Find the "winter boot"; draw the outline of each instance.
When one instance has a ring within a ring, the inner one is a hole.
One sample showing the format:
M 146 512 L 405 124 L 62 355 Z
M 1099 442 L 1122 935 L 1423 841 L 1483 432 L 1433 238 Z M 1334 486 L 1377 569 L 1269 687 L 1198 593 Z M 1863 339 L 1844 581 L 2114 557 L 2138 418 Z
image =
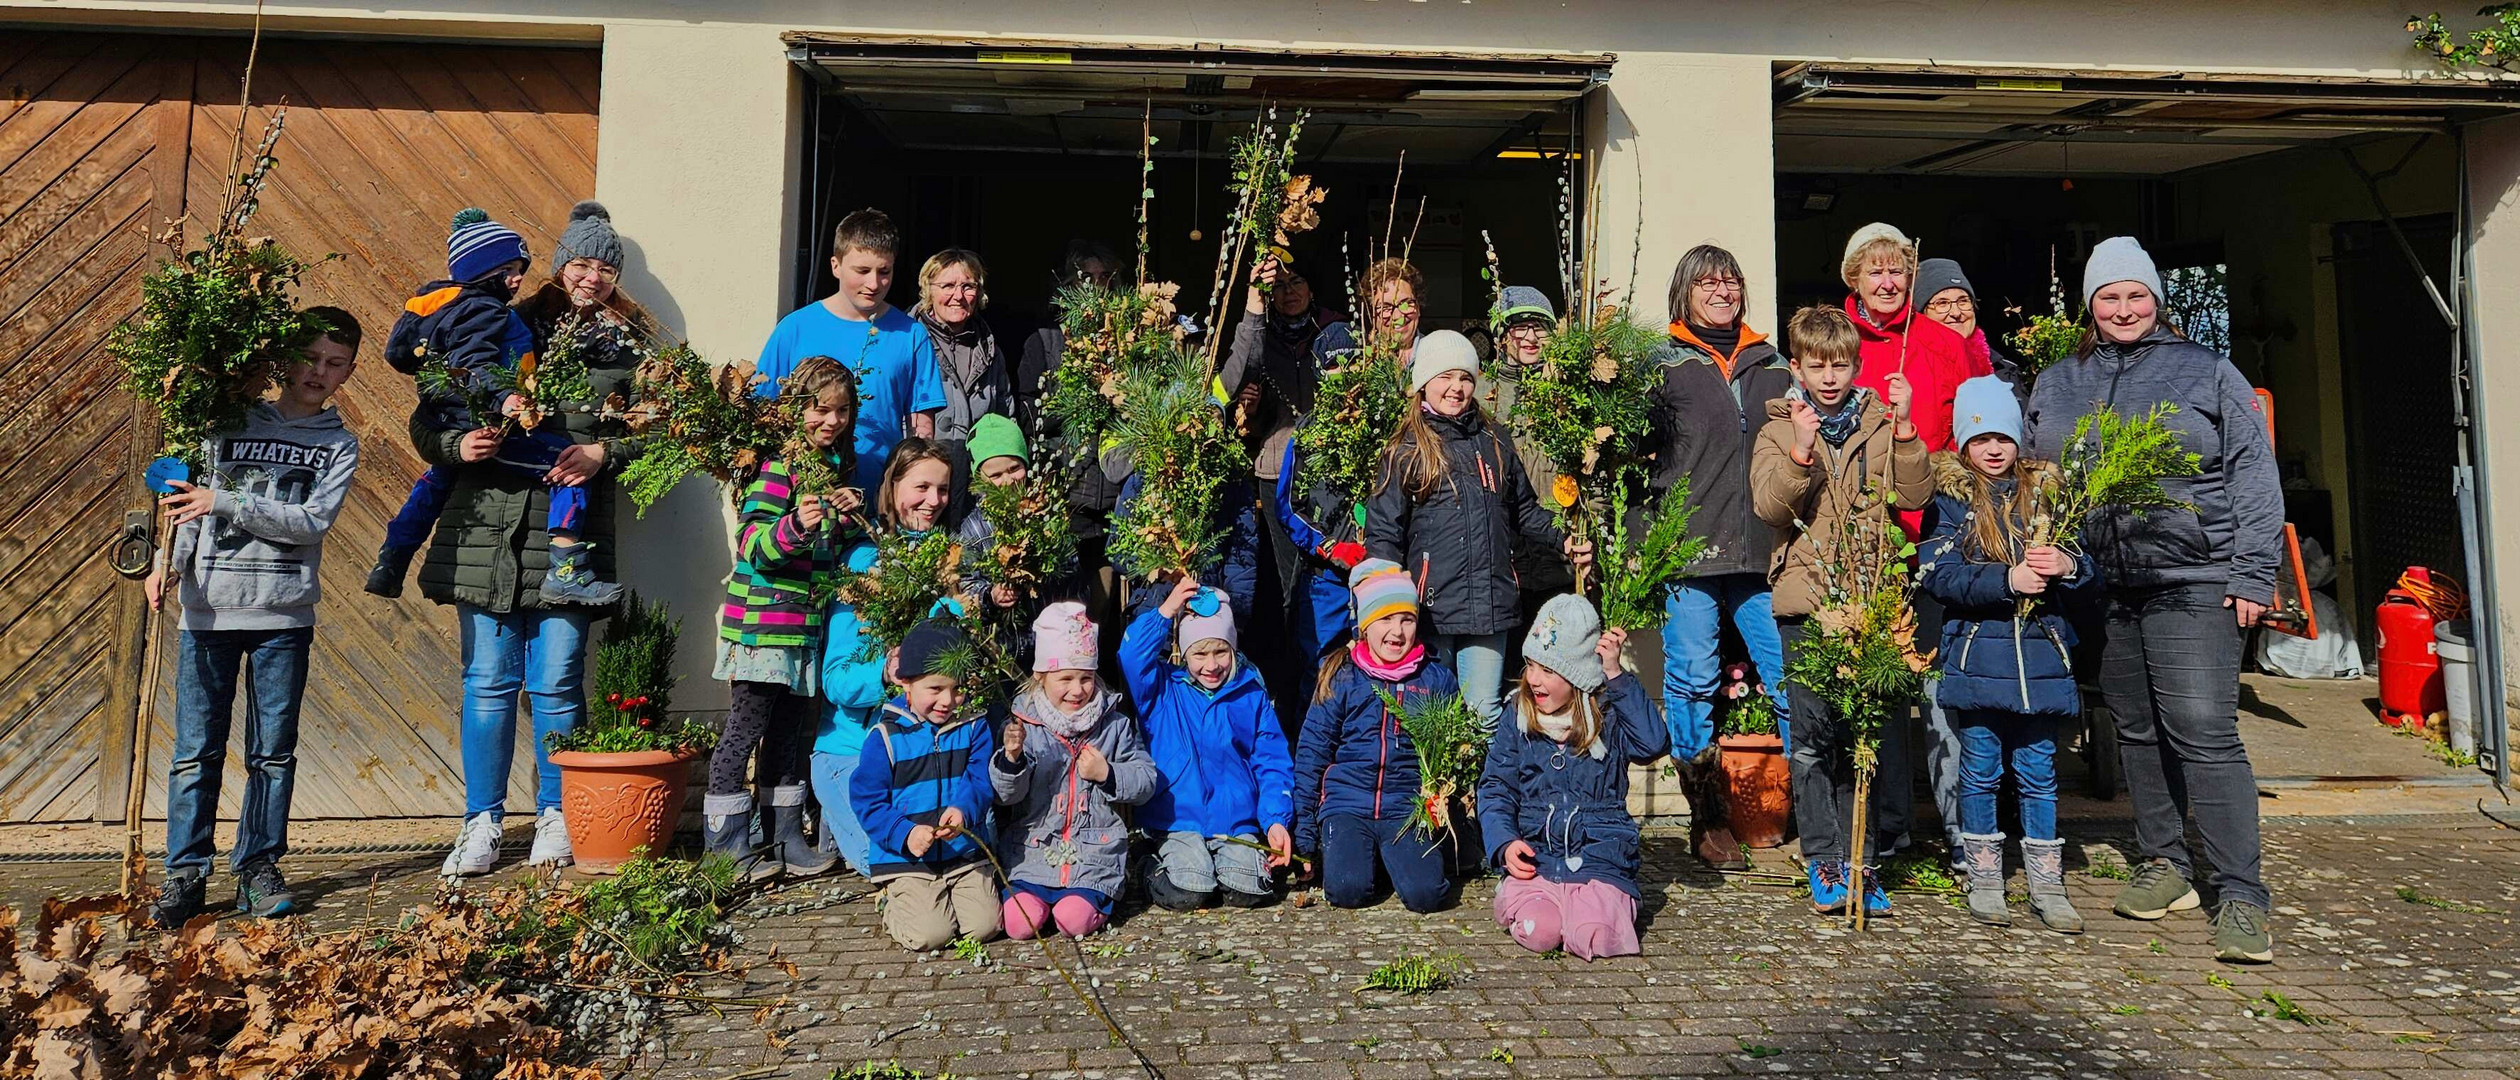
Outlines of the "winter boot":
M 739 877 L 752 881 L 761 881 L 778 874 L 782 865 L 775 859 L 764 859 L 754 850 L 751 837 L 755 801 L 751 794 L 738 792 L 733 794 L 708 794 L 704 800 L 705 856 L 727 858 L 735 864 Z
M 1748 863 L 1726 818 L 1716 777 L 1719 748 L 1711 745 L 1688 760 L 1676 763 L 1684 797 L 1690 808 L 1690 848 L 1709 868 L 1719 871 L 1739 871 L 1748 869 Z
M 2062 840 L 2038 840 L 2025 838 L 2022 843 L 2030 903 L 2033 912 L 2048 929 L 2063 934 L 2080 934 L 2084 928 L 2083 919 L 2071 904 L 2062 879 Z
M 777 847 L 779 860 L 787 876 L 800 878 L 817 876 L 830 871 L 839 861 L 836 853 L 827 853 L 804 834 L 803 821 L 805 814 L 806 786 L 801 783 L 771 788 L 772 841 Z
M 404 584 L 417 549 L 391 547 L 381 547 L 364 585 L 364 591 L 384 598 L 397 598 L 402 595 Z
M 540 598 L 548 603 L 593 606 L 607 606 L 618 601 L 623 591 L 622 584 L 600 582 L 591 569 L 591 543 L 550 546 L 550 568 L 544 576 L 539 591 Z
M 1981 835 L 1964 833 L 1961 838 L 1966 866 L 1967 898 L 1970 914 L 1980 922 L 1999 927 L 2012 925 L 2006 900 L 2003 861 L 2004 834 Z

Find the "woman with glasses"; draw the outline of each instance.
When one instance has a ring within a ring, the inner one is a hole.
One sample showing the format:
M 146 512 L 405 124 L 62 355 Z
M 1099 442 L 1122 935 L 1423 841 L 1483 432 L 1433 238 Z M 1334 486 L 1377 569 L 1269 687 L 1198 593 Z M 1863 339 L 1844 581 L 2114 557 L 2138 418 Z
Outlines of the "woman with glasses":
M 1951 329 L 1962 341 L 1971 377 L 1992 374 L 2011 387 L 2016 398 L 2026 406 L 2031 386 L 2017 359 L 2003 350 L 1979 323 L 1980 307 L 1974 287 L 1956 260 L 1938 258 L 1923 260 L 1918 267 L 1914 293 L 1918 313 Z
M 987 305 L 986 270 L 976 252 L 950 247 L 928 258 L 919 271 L 920 298 L 912 311 L 930 335 L 946 392 L 946 409 L 937 417 L 936 439 L 952 443 L 967 442 L 979 417 L 990 414 L 1012 415 L 1013 392 L 1006 353 L 995 330 L 980 313 Z
M 1716 797 L 1713 709 L 1719 674 L 1718 646 L 1723 622 L 1733 624 L 1757 668 L 1756 678 L 1781 700 L 1782 651 L 1766 579 L 1776 531 L 1755 516 L 1748 486 L 1752 448 L 1771 401 L 1784 395 L 1793 380 L 1768 339 L 1743 323 L 1747 288 L 1736 256 L 1715 245 L 1700 245 L 1683 254 L 1669 289 L 1669 340 L 1654 354 L 1663 376 L 1653 399 L 1654 471 L 1649 482 L 1655 501 L 1677 484 L 1686 483 L 1693 532 L 1708 538 L 1712 553 L 1691 566 L 1667 602 L 1668 619 L 1663 630 L 1665 718 L 1691 810 L 1692 851 L 1714 868 L 1738 869 L 1746 865 Z M 1788 734 L 1782 711 L 1776 717 L 1779 734 Z M 1630 523 L 1631 535 L 1641 535 L 1642 523 Z

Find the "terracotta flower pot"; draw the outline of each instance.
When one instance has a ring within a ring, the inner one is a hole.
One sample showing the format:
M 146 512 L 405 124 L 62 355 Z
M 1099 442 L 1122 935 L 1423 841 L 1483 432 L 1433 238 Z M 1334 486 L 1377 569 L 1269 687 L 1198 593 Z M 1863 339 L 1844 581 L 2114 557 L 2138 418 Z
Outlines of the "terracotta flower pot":
M 1783 845 L 1791 807 L 1790 771 L 1780 735 L 1726 735 L 1718 738 L 1722 776 L 1721 793 L 1731 828 L 1741 846 L 1768 849 Z
M 681 811 L 690 764 L 698 754 L 661 751 L 598 753 L 563 751 L 548 756 L 562 770 L 562 801 L 576 867 L 589 873 L 610 873 L 644 847 L 651 855 L 663 852 Z

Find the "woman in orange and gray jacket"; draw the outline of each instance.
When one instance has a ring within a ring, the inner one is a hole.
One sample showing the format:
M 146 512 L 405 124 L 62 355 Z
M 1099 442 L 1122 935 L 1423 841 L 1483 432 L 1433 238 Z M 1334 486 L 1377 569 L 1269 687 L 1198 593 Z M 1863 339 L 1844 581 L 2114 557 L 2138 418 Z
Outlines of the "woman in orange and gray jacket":
M 1771 405 L 1753 451 L 1750 481 L 1754 512 L 1784 536 L 1770 561 L 1768 576 L 1787 669 L 1793 668 L 1809 617 L 1828 601 L 1827 549 L 1853 528 L 1875 527 L 1900 540 L 1891 511 L 1923 508 L 1935 494 L 1926 446 L 1909 414 L 1913 391 L 1901 372 L 1886 376 L 1882 396 L 1855 386 L 1861 364 L 1859 332 L 1843 312 L 1814 306 L 1797 313 L 1788 326 L 1796 385 Z M 1847 905 L 1848 813 L 1853 796 L 1852 747 L 1847 729 L 1817 697 L 1789 681 L 1784 686 L 1790 715 L 1793 800 L 1815 911 L 1835 914 Z M 1889 904 L 1876 875 L 1868 874 L 1864 904 L 1872 914 L 1886 913 Z M 1867 861 L 1879 859 L 1880 836 L 1866 842 Z

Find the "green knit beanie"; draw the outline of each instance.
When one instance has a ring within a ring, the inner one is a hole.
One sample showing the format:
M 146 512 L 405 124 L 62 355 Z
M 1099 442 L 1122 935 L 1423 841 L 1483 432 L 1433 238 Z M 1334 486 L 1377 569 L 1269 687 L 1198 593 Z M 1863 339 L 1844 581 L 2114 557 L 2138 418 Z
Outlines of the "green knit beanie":
M 967 446 L 972 463 L 976 467 L 995 457 L 1010 456 L 1029 463 L 1027 444 L 1021 430 L 1013 420 L 1003 415 L 992 413 L 981 416 L 974 425 Z

